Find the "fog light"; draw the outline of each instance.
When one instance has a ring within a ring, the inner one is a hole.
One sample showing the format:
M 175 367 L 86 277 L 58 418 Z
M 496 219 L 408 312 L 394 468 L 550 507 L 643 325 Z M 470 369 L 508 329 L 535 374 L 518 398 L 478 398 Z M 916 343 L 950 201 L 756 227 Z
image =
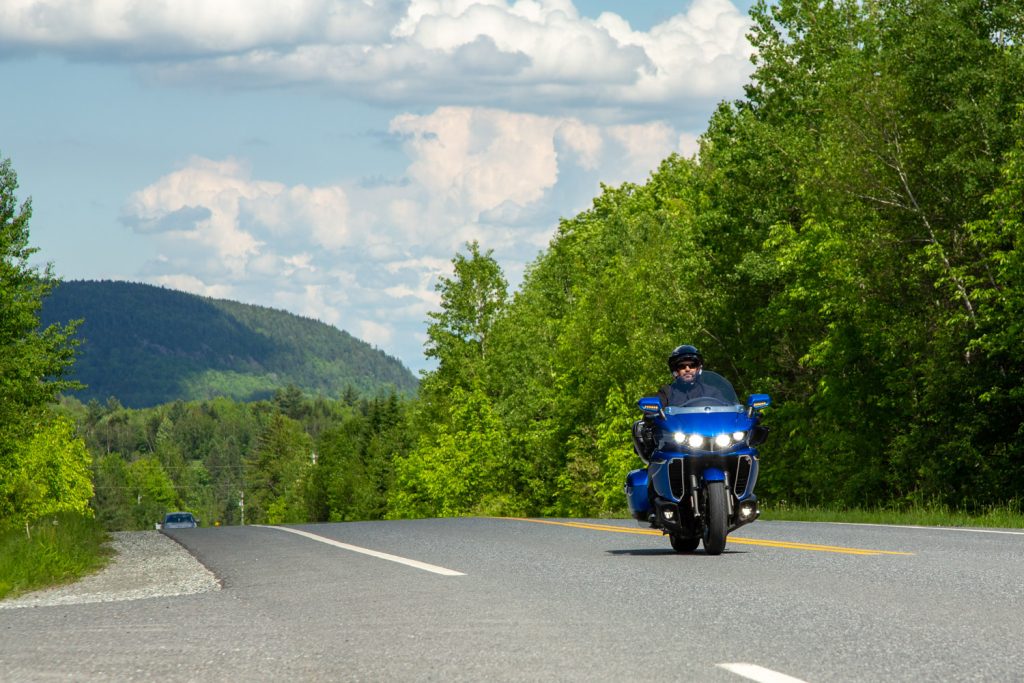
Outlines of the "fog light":
M 754 517 L 756 513 L 756 505 L 750 502 L 740 504 L 738 512 L 740 520 L 747 521 Z
M 674 511 L 667 508 L 663 510 L 663 516 L 665 520 L 670 521 L 674 518 Z

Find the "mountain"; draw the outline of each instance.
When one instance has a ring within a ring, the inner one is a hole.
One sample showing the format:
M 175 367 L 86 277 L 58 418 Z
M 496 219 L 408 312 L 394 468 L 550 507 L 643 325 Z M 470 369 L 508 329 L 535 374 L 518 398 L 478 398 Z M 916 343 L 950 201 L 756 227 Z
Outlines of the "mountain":
M 127 407 L 147 407 L 179 399 L 192 400 L 224 395 L 240 400 L 256 400 L 270 396 L 278 389 L 292 384 L 307 393 L 337 396 L 351 388 L 360 393 L 377 393 L 390 390 L 413 394 L 418 380 L 400 361 L 341 330 L 321 322 L 275 309 L 204 297 L 151 285 L 114 281 L 70 281 L 59 284 L 44 301 L 40 316 L 43 327 L 55 322 L 84 319 L 77 336 L 82 342 L 71 376 L 88 387 L 74 394 L 82 401 L 115 397 Z

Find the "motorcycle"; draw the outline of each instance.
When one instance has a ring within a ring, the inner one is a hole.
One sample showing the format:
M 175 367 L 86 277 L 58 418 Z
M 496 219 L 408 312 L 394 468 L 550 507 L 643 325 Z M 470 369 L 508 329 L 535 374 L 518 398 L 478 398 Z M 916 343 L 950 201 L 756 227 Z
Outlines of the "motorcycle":
M 638 446 L 637 450 L 647 467 L 629 472 L 625 485 L 628 507 L 633 517 L 668 535 L 673 549 L 678 552 L 693 552 L 702 541 L 707 555 L 719 555 L 724 551 L 728 533 L 757 519 L 760 514 L 754 492 L 759 466 L 758 446 L 766 440 L 768 429 L 760 424 L 761 411 L 772 403 L 768 394 L 752 394 L 743 406 L 728 382 L 714 373 L 705 371 L 702 376 L 703 383 L 715 385 L 726 398 L 699 397 L 679 406 L 662 406 L 658 397 L 645 397 L 638 401 L 639 408 L 649 417 L 648 449 Z M 634 440 L 642 440 L 643 436 L 634 427 Z M 647 459 L 643 456 L 652 444 L 654 448 Z

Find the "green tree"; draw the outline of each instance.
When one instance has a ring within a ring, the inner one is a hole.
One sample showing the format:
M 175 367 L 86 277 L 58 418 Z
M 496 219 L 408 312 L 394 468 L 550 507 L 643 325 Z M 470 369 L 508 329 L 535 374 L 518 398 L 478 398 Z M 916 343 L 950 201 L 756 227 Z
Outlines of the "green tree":
M 179 509 L 181 505 L 173 481 L 157 458 L 149 456 L 134 461 L 127 465 L 127 478 L 129 502 L 131 513 L 132 529 L 151 529 L 155 523 L 161 520 L 165 513 Z
M 90 468 L 91 460 L 83 440 L 74 436 L 74 424 L 66 418 L 55 418 L 39 427 L 27 441 L 17 444 L 13 452 L 15 460 L 8 476 L 0 480 L 0 518 L 9 524 L 21 524 L 32 521 L 42 516 L 60 512 L 71 512 L 92 516 L 88 501 L 94 496 Z
M 33 488 L 36 475 L 23 467 L 42 465 L 33 449 L 38 439 L 49 440 L 54 448 L 54 458 L 69 457 L 79 446 L 62 422 L 53 422 L 48 407 L 60 391 L 77 386 L 60 378 L 74 360 L 74 323 L 64 326 L 52 325 L 40 331 L 38 315 L 42 300 L 56 283 L 50 265 L 41 270 L 29 264 L 29 258 L 38 251 L 29 245 L 30 200 L 17 204 L 17 177 L 8 158 L 0 162 L 0 481 L 7 483 L 7 492 L 0 500 L 0 524 L 9 516 L 22 516 L 47 507 L 51 503 L 59 505 L 71 501 L 36 501 Z M 24 483 L 28 488 L 16 493 L 9 486 L 16 481 Z M 66 463 L 55 463 L 56 471 L 64 471 Z M 17 452 L 28 448 L 28 454 Z
M 442 277 L 435 287 L 441 296 L 441 310 L 427 315 L 433 321 L 428 327 L 428 338 L 424 355 L 439 361 L 435 375 L 448 384 L 465 384 L 478 374 L 481 365 L 488 357 L 490 330 L 504 307 L 507 297 L 507 283 L 490 250 L 482 254 L 476 241 L 466 244 L 468 255 L 456 254 L 452 261 L 454 272 L 453 278 Z
M 130 483 L 127 463 L 118 453 L 96 455 L 94 461 L 94 497 L 91 503 L 97 518 L 106 530 L 123 530 L 135 528 L 132 512 L 132 508 L 136 501 Z
M 458 254 L 453 258 L 454 277 L 441 279 L 436 287 L 441 297 L 441 310 L 430 314 L 426 355 L 437 360 L 437 368 L 426 374 L 421 382 L 418 409 L 413 419 L 419 441 L 415 451 L 394 461 L 396 489 L 389 498 L 389 516 L 418 516 L 424 514 L 459 514 L 477 508 L 495 492 L 494 487 L 478 477 L 484 470 L 480 462 L 487 461 L 493 477 L 509 480 L 515 474 L 502 466 L 508 452 L 486 431 L 500 425 L 491 419 L 475 425 L 465 425 L 465 419 L 486 418 L 495 395 L 487 387 L 488 363 L 492 363 L 491 332 L 507 301 L 507 283 L 491 251 L 481 253 L 478 242 L 467 243 L 468 255 Z M 456 477 L 459 463 L 473 464 Z
M 296 523 L 307 521 L 309 514 L 306 503 L 305 494 L 314 451 L 312 441 L 297 421 L 279 413 L 274 413 L 260 435 L 253 454 L 245 462 L 245 485 L 247 508 L 251 515 L 248 519 L 255 522 L 281 523 L 290 522 Z

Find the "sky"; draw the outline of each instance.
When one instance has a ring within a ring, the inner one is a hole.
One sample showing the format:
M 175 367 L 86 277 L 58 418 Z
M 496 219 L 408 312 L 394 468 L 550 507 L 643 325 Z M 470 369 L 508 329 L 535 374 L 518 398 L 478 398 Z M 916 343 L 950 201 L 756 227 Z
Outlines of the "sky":
M 672 152 L 691 157 L 717 103 L 740 97 L 751 70 L 747 12 L 753 0 L 55 0 L 1 0 L 0 8 L 0 158 L 9 158 L 19 178 L 18 198 L 32 200 L 31 244 L 39 249 L 34 264 L 50 263 L 61 279 L 128 280 L 286 310 L 334 325 L 399 359 L 414 372 L 432 367 L 423 354 L 429 312 L 439 310 L 438 279 L 452 273 L 451 259 L 474 239 L 500 263 L 512 290 L 520 285 L 525 268 L 546 249 L 560 221 L 587 209 L 604 185 L 643 181 Z

